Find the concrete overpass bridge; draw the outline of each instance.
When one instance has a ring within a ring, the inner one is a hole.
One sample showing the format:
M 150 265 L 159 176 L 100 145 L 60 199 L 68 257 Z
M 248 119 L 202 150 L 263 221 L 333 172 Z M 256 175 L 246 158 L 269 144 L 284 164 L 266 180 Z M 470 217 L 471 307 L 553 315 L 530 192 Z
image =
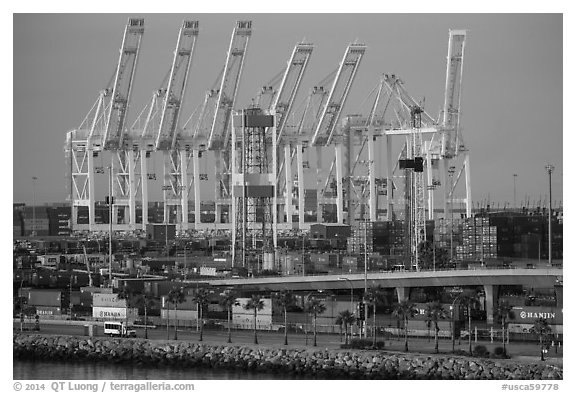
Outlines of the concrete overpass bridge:
M 521 285 L 525 287 L 546 288 L 562 285 L 564 271 L 560 268 L 510 269 L 481 269 L 426 271 L 415 272 L 411 271 L 401 272 L 370 272 L 366 274 L 367 287 L 379 285 L 384 288 L 395 288 L 399 302 L 408 299 L 410 288 L 417 287 L 427 287 L 480 286 L 484 288 L 486 299 L 486 310 L 488 322 L 492 323 L 493 313 L 493 308 L 497 301 L 499 285 Z M 210 285 L 216 287 L 234 287 L 241 291 L 268 292 L 279 291 L 283 289 L 302 292 L 316 291 L 320 290 L 341 291 L 356 289 L 360 291 L 364 290 L 365 273 L 355 274 L 339 274 L 312 276 L 291 276 L 256 278 L 237 278 L 210 280 Z

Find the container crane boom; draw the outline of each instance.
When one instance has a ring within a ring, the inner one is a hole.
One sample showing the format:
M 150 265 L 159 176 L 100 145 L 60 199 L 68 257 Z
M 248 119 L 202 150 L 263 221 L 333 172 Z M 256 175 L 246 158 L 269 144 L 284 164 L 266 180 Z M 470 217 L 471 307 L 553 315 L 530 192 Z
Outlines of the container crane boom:
M 123 147 L 125 132 L 125 123 L 127 115 L 132 87 L 138 59 L 140 46 L 144 30 L 144 19 L 136 18 L 130 18 L 125 29 L 122 45 L 113 87 L 109 94 L 109 98 L 107 119 L 103 135 L 104 148 L 108 150 L 117 150 Z
M 252 21 L 238 21 L 232 35 L 226 61 L 225 69 L 222 78 L 218 95 L 217 105 L 208 140 L 208 150 L 216 150 L 224 148 L 228 144 L 230 136 L 230 119 L 240 81 L 247 48 L 252 31 L 251 29 Z
M 446 79 L 442 124 L 445 133 L 443 137 L 442 150 L 442 155 L 450 157 L 458 153 L 459 145 L 461 144 L 460 125 L 460 103 L 462 80 L 463 59 L 466 35 L 466 30 L 450 30 L 449 38 Z
M 335 129 L 349 92 L 352 85 L 359 66 L 366 49 L 366 46 L 362 44 L 350 44 L 345 53 L 329 93 L 328 98 L 322 110 L 322 113 L 314 131 L 311 144 L 315 146 L 324 145 L 329 145 L 332 141 Z
M 277 141 L 279 142 L 283 135 L 287 120 L 292 110 L 293 104 L 311 56 L 313 49 L 313 45 L 304 43 L 297 43 L 288 62 L 288 66 L 284 74 L 279 88 L 269 109 L 275 113 L 276 117 L 276 123 Z
M 177 144 L 178 132 L 178 123 L 181 109 L 183 102 L 189 71 L 192 61 L 196 41 L 198 34 L 198 21 L 184 21 L 180 30 L 174 56 L 167 88 L 164 94 L 163 107 L 158 132 L 156 138 L 155 146 L 157 150 L 174 150 Z

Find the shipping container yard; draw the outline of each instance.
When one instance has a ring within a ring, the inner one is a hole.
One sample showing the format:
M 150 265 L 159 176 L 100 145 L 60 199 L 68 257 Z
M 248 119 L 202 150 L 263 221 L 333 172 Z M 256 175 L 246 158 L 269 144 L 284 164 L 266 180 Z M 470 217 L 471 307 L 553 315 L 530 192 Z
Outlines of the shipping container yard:
M 188 90 L 199 93 L 186 84 L 195 70 L 192 55 L 202 56 L 203 21 L 185 19 L 173 30 L 167 75 L 143 108 L 136 108 L 133 94 L 139 94 L 137 71 L 147 60 L 145 34 L 155 34 L 143 18 L 129 17 L 125 26 L 116 26 L 122 39 L 113 77 L 78 126 L 62 132 L 68 196 L 65 202 L 38 204 L 34 188 L 33 203 L 13 203 L 13 310 L 15 330 L 41 330 L 52 324 L 81 327 L 86 336 L 111 334 L 149 339 L 149 328 L 155 337 L 188 334 L 229 330 L 263 332 L 303 334 L 308 346 L 308 334 L 336 334 L 366 339 L 380 337 L 429 337 L 434 321 L 437 337 L 452 341 L 453 354 L 456 339 L 533 343 L 542 341 L 533 326 L 544 323 L 553 342 L 563 343 L 563 206 L 552 201 L 552 165 L 541 165 L 549 187 L 545 201 L 516 203 L 516 177 L 514 173 L 514 203 L 501 205 L 487 200 L 473 204 L 470 158 L 479 153 L 464 143 L 461 100 L 463 82 L 466 78 L 467 29 L 446 30 L 444 50 L 426 56 L 442 60 L 442 92 L 440 113 L 432 115 L 412 84 L 410 93 L 399 75 L 388 73 L 373 76 L 375 85 L 361 105 L 346 105 L 370 47 L 358 41 L 334 44 L 339 56 L 335 71 L 309 87 L 304 77 L 314 66 L 315 44 L 303 40 L 285 49 L 285 65 L 271 82 L 258 87 L 251 105 L 242 108 L 236 100 L 247 63 L 252 35 L 268 33 L 255 29 L 251 20 L 238 19 L 223 36 L 230 37 L 225 55 L 213 61 L 223 69 L 195 112 L 183 104 Z

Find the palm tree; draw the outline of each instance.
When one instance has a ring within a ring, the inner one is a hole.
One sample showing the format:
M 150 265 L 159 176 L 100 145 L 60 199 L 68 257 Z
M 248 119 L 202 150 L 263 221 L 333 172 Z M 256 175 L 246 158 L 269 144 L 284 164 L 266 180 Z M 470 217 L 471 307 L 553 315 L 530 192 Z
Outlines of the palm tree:
M 240 304 L 237 300 L 236 293 L 230 290 L 227 290 L 219 295 L 223 296 L 222 297 L 219 302 L 220 305 L 225 308 L 227 312 L 228 324 L 228 343 L 232 343 L 231 336 L 231 321 L 232 307 Z
M 288 335 L 287 312 L 287 308 L 294 304 L 295 300 L 292 291 L 286 290 L 282 290 L 282 291 L 275 293 L 273 299 L 278 306 L 282 307 L 284 314 L 284 345 L 288 345 Z
M 507 323 L 507 319 L 513 317 L 512 308 L 505 300 L 500 300 L 497 306 L 494 311 L 495 315 L 500 322 L 502 327 L 502 343 L 505 356 L 506 355 L 506 351 L 505 328 Z
M 405 351 L 408 352 L 408 320 L 416 315 L 418 311 L 412 302 L 408 300 L 404 300 L 395 304 L 393 314 L 395 316 L 399 319 L 401 319 L 404 321 L 405 341 Z
M 530 328 L 530 332 L 534 333 L 538 335 L 540 344 L 541 360 L 543 361 L 545 360 L 544 355 L 544 350 L 545 342 L 552 330 L 546 319 L 542 318 L 539 318 L 534 321 L 534 325 Z
M 203 341 L 203 329 L 204 323 L 203 314 L 203 310 L 208 304 L 208 300 L 209 292 L 205 289 L 199 289 L 193 297 L 193 301 L 196 302 L 199 313 L 198 317 L 200 321 L 200 332 L 199 341 Z
M 118 299 L 123 300 L 125 300 L 126 316 L 126 330 L 128 327 L 128 310 L 130 303 L 132 300 L 134 294 L 133 290 L 129 287 L 125 285 L 122 289 L 118 294 Z M 122 334 L 124 333 L 123 331 Z
M 157 302 L 146 293 L 141 293 L 136 296 L 136 297 L 134 301 L 136 307 L 145 309 L 144 310 L 144 319 L 145 327 L 144 325 L 145 333 L 145 339 L 149 338 L 148 337 L 148 326 L 147 311 L 149 307 L 153 307 L 156 303 Z
M 324 313 L 326 311 L 326 307 L 324 303 L 319 299 L 313 296 L 312 297 L 308 297 L 305 306 L 306 311 L 313 316 L 313 332 L 314 336 L 313 346 L 317 346 L 317 331 L 316 327 L 317 315 Z
M 472 356 L 472 332 L 471 325 L 472 317 L 471 312 L 472 308 L 479 304 L 479 301 L 476 293 L 466 293 L 461 296 L 460 301 L 461 304 L 466 307 L 468 316 L 468 332 L 469 352 Z
M 430 328 L 431 323 L 434 323 L 434 327 L 435 335 L 434 333 L 435 345 L 435 353 L 439 353 L 438 343 L 439 345 L 439 331 L 438 320 L 447 318 L 447 312 L 438 301 L 433 301 L 435 302 L 428 303 L 425 311 L 425 315 L 428 328 Z
M 168 294 L 168 302 L 173 304 L 174 305 L 175 313 L 175 325 L 174 340 L 177 340 L 178 318 L 177 312 L 178 306 L 178 304 L 183 303 L 185 300 L 185 296 L 182 288 L 178 288 L 180 289 L 172 289 Z
M 353 324 L 356 320 L 356 317 L 349 310 L 345 310 L 341 312 L 340 312 L 337 317 L 335 323 L 341 326 L 344 325 L 345 327 L 345 343 L 347 346 L 348 342 L 348 326 Z
M 257 313 L 264 308 L 264 301 L 263 303 L 262 298 L 260 295 L 254 294 L 248 301 L 246 305 L 244 305 L 245 310 L 249 310 L 253 309 L 254 311 L 254 344 L 258 344 L 257 335 Z
M 373 346 L 377 345 L 376 344 L 376 307 L 378 303 L 382 302 L 384 294 L 384 290 L 379 284 L 377 287 L 371 286 L 368 290 L 366 294 L 365 299 L 368 303 L 372 305 L 373 309 Z

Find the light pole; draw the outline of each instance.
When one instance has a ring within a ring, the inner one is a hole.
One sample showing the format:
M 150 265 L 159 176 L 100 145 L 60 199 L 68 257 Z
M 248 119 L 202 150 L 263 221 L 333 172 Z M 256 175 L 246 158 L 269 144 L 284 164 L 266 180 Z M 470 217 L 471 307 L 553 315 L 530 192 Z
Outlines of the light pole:
M 109 199 L 108 203 L 109 211 L 109 287 L 112 287 L 112 245 L 113 223 L 113 197 L 112 193 L 113 188 L 112 186 L 113 166 L 112 162 L 109 168 Z
M 350 287 L 350 310 L 352 314 L 353 312 L 353 288 L 351 280 L 345 277 L 339 277 L 338 280 L 345 280 L 349 283 Z
M 365 239 L 364 252 L 364 290 L 363 297 L 362 301 L 365 312 L 364 313 L 364 318 L 366 318 L 367 311 L 366 298 L 368 289 L 367 284 L 367 276 L 368 254 L 367 249 L 368 245 L 367 238 L 368 234 L 367 230 L 368 224 L 368 219 L 366 216 L 365 222 L 364 235 Z M 365 330 L 364 334 L 366 335 L 368 331 L 365 331 L 366 327 L 365 319 L 361 321 L 362 326 L 361 333 Z
M 35 237 L 36 233 L 36 200 L 35 189 L 37 177 L 33 176 L 32 179 L 33 200 L 33 221 L 32 226 L 31 237 Z
M 551 179 L 552 173 L 555 168 L 550 164 L 546 164 L 545 168 L 548 173 L 549 181 L 549 207 L 548 211 L 549 215 L 548 224 L 548 265 L 551 266 L 552 264 L 552 192 Z
M 514 209 L 518 208 L 517 207 L 516 200 L 516 180 L 518 176 L 519 175 L 515 173 L 516 174 L 513 174 L 514 183 L 513 181 L 514 186 L 513 191 L 514 189 Z
M 305 276 L 305 232 L 302 232 L 302 275 Z
M 454 306 L 456 302 L 460 297 L 463 293 L 462 291 L 455 299 L 454 299 L 450 307 L 451 315 L 451 321 L 452 325 L 451 328 L 452 348 L 453 353 L 455 349 L 455 325 L 454 310 Z

